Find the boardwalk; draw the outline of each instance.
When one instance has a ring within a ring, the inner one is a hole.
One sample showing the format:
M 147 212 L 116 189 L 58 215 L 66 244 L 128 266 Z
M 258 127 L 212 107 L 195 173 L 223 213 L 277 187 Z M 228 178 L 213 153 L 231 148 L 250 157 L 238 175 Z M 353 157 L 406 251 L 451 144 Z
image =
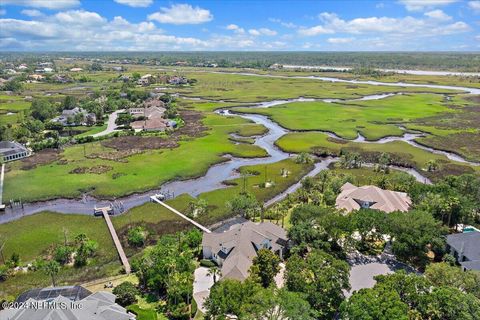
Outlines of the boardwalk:
M 108 207 L 104 207 L 102 208 L 98 208 L 94 209 L 97 211 L 101 211 L 106 222 L 110 233 L 111 235 L 117 250 L 122 263 L 124 267 L 126 273 L 128 274 L 131 272 L 131 268 L 120 241 L 118 237 L 115 229 L 111 221 L 110 217 L 108 213 L 109 209 Z
M 157 198 L 157 196 L 151 196 L 150 198 L 154 201 L 160 204 L 169 210 L 178 215 L 184 219 L 191 223 L 203 231 L 207 233 L 212 233 L 210 232 L 212 231 L 193 220 L 189 218 L 185 215 L 173 208 Z

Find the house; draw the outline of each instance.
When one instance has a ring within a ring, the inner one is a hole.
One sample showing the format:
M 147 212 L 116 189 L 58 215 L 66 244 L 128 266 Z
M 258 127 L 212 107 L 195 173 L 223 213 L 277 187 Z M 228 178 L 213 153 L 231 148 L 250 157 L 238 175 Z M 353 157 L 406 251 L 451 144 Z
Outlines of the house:
M 28 78 L 36 81 L 43 80 L 45 77 L 43 75 L 39 74 L 32 74 L 28 76 Z
M 57 117 L 52 120 L 54 122 L 60 123 L 65 126 L 70 125 L 78 125 L 83 124 L 87 115 L 87 111 L 83 109 L 78 107 L 76 107 L 72 109 L 67 109 L 63 110 L 61 115 Z M 80 114 L 84 115 L 83 116 L 82 121 L 77 123 L 74 122 L 75 118 Z
M 82 320 L 86 319 L 99 320 L 135 320 L 136 316 L 119 305 L 115 303 L 116 296 L 112 293 L 101 291 L 94 293 L 80 286 L 68 286 L 64 287 L 56 287 L 30 290 L 20 295 L 15 302 L 21 304 L 33 306 L 34 305 L 39 306 L 36 308 L 11 308 L 0 311 L 0 319 L 11 320 L 33 320 L 56 319 Z
M 150 74 L 145 74 L 147 75 L 142 76 L 137 82 L 138 85 L 147 86 L 150 84 L 153 78 L 154 77 Z
M 170 79 L 168 81 L 169 84 L 174 85 L 178 85 L 187 84 L 188 82 L 187 78 L 178 76 L 172 76 L 174 77 L 170 77 Z
M 73 82 L 72 79 L 67 76 L 63 75 L 57 75 L 59 74 L 52 76 L 52 80 L 59 83 L 64 83 Z
M 257 251 L 261 249 L 268 249 L 276 253 L 282 259 L 288 247 L 289 242 L 286 231 L 282 228 L 270 222 L 255 223 L 248 221 L 244 223 L 234 225 L 227 231 L 220 233 L 204 233 L 202 241 L 203 253 L 203 258 L 213 260 L 221 269 L 222 278 L 235 279 L 242 281 L 248 277 L 253 258 L 257 256 Z
M 13 161 L 16 160 L 20 159 L 25 158 L 31 155 L 31 151 L 22 145 L 16 142 L 10 141 L 0 141 L 0 156 L 3 162 Z
M 475 270 L 480 271 L 480 232 L 473 231 L 467 232 L 447 235 L 447 251 L 455 257 L 458 263 L 462 266 L 463 270 Z
M 71 68 L 70 71 L 73 72 L 79 72 L 84 70 L 81 68 L 75 67 L 77 68 Z
M 165 131 L 168 126 L 168 121 L 162 118 L 151 118 L 153 119 L 148 119 L 136 121 L 133 122 L 129 125 L 136 131 Z
M 375 186 L 365 186 L 359 187 L 347 182 L 341 188 L 341 192 L 336 199 L 336 207 L 339 209 L 343 209 L 349 212 L 363 208 L 375 209 L 389 213 L 395 211 L 408 211 L 412 203 L 410 198 L 406 193 L 387 190 L 385 190 Z
M 24 64 L 22 64 L 18 66 L 17 69 L 18 70 L 24 70 L 28 69 L 28 66 Z

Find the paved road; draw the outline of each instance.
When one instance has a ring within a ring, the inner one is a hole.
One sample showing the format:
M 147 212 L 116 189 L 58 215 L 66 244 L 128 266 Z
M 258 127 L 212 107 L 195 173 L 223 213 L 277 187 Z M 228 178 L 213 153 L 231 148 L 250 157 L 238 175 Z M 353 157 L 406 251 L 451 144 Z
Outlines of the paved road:
M 107 125 L 107 127 L 104 131 L 91 135 L 94 137 L 98 137 L 102 136 L 107 135 L 115 131 L 117 125 L 115 123 L 119 113 L 121 113 L 125 111 L 124 109 L 120 109 L 110 114 L 109 117 Z

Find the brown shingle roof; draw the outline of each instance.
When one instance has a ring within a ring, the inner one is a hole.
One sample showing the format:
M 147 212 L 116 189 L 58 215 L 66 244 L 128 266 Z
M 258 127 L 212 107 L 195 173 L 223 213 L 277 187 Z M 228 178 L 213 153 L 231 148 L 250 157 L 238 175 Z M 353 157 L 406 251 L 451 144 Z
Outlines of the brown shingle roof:
M 348 212 L 360 209 L 361 207 L 360 202 L 371 202 L 370 208 L 380 210 L 385 212 L 402 211 L 408 211 L 411 204 L 411 199 L 406 193 L 393 191 L 389 190 L 385 190 L 375 186 L 367 186 L 357 187 L 352 184 L 347 182 L 341 187 L 341 192 L 336 199 L 336 207 L 340 209 L 344 209 Z

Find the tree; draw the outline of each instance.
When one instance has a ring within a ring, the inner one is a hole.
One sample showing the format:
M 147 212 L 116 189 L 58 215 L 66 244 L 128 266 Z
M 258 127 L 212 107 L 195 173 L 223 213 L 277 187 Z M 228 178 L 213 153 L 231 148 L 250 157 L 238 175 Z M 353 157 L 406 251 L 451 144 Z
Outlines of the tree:
M 200 198 L 190 201 L 188 208 L 188 211 L 189 215 L 193 218 L 204 215 L 207 211 L 208 206 L 208 202 L 204 199 Z
M 295 158 L 295 162 L 299 164 L 310 164 L 314 162 L 313 158 L 306 152 L 302 152 Z
M 350 267 L 346 262 L 335 258 L 331 255 L 319 250 L 313 250 L 304 258 L 298 255 L 294 255 L 287 260 L 285 277 L 286 281 L 286 288 L 290 291 L 303 293 L 310 305 L 317 313 L 317 318 L 332 318 L 344 298 L 343 290 L 349 290 L 349 275 Z
M 217 281 L 217 276 L 220 277 L 222 276 L 221 271 L 221 270 L 218 266 L 214 265 L 215 266 L 210 267 L 208 272 L 207 275 L 208 276 L 213 276 L 214 285 Z
M 439 169 L 439 165 L 436 159 L 430 159 L 426 164 L 426 168 L 428 172 L 434 172 L 438 170 Z
M 392 319 L 401 320 L 409 320 L 408 311 L 409 309 L 407 304 L 403 302 L 397 292 L 392 288 L 387 288 L 383 286 L 359 290 L 352 295 L 348 300 L 343 302 L 340 307 L 341 319 L 348 320 L 368 320 L 372 319 L 383 320 L 388 320 Z
M 136 287 L 133 283 L 126 281 L 115 287 L 112 291 L 112 292 L 116 297 L 116 298 L 115 302 L 119 304 L 124 307 L 128 306 L 137 302 L 137 298 L 136 297 L 139 293 L 138 289 Z
M 452 266 L 447 263 L 435 263 L 427 266 L 425 272 L 425 276 L 433 285 L 438 287 L 445 286 L 456 288 L 464 292 L 473 294 L 478 298 L 480 298 L 480 273 L 472 271 L 464 271 L 456 266 Z
M 389 166 L 391 162 L 390 155 L 387 153 L 382 153 L 379 158 L 377 165 L 374 167 L 374 171 L 379 172 L 389 173 L 390 171 Z
M 140 247 L 144 246 L 147 238 L 147 232 L 143 227 L 139 226 L 129 229 L 127 237 L 128 237 L 128 242 L 131 246 Z
M 37 119 L 43 122 L 50 119 L 55 115 L 56 111 L 55 109 L 50 102 L 44 99 L 34 99 L 33 101 L 30 109 L 31 115 L 34 119 Z
M 129 125 L 133 120 L 133 116 L 128 113 L 120 113 L 117 118 L 115 122 L 118 125 Z
M 455 320 L 459 319 L 466 320 L 475 320 L 480 319 L 480 300 L 471 294 L 466 294 L 455 288 L 449 287 L 440 287 L 438 288 L 433 288 L 432 292 L 425 297 L 419 307 L 423 319 L 440 320 Z
M 228 209 L 234 214 L 238 214 L 244 217 L 248 218 L 252 218 L 254 219 L 257 214 L 261 211 L 261 206 L 253 194 L 249 193 L 240 193 L 232 199 L 226 203 Z
M 44 272 L 51 277 L 53 287 L 56 287 L 56 277 L 60 269 L 60 265 L 57 261 L 53 260 L 51 260 L 44 264 Z
M 21 82 L 17 79 L 13 79 L 3 84 L 3 89 L 1 90 L 8 91 L 17 92 L 22 90 L 23 87 Z
M 62 109 L 65 110 L 70 110 L 75 108 L 77 103 L 76 98 L 72 96 L 66 96 L 62 104 Z
M 429 258 L 425 255 L 428 251 L 428 245 L 441 236 L 446 232 L 441 227 L 440 223 L 433 218 L 429 213 L 417 210 L 412 210 L 407 213 L 401 212 L 393 212 L 388 215 L 387 224 L 386 228 L 393 239 L 392 251 L 399 259 L 418 266 L 423 267 L 427 262 Z
M 260 280 L 263 287 L 266 288 L 274 284 L 274 278 L 280 270 L 280 258 L 274 253 L 268 249 L 259 249 L 256 257 L 254 257 L 252 266 L 250 270 L 250 273 L 258 276 Z
M 59 264 L 63 265 L 68 263 L 71 261 L 71 257 L 73 250 L 74 249 L 69 246 L 62 245 L 55 247 L 54 256 L 54 260 L 58 262 Z
M 372 247 L 373 243 L 377 241 L 381 240 L 382 236 L 385 226 L 386 217 L 385 213 L 377 210 L 367 209 L 362 209 L 358 211 L 351 214 L 351 217 L 354 225 L 360 236 L 360 250 L 367 250 Z

